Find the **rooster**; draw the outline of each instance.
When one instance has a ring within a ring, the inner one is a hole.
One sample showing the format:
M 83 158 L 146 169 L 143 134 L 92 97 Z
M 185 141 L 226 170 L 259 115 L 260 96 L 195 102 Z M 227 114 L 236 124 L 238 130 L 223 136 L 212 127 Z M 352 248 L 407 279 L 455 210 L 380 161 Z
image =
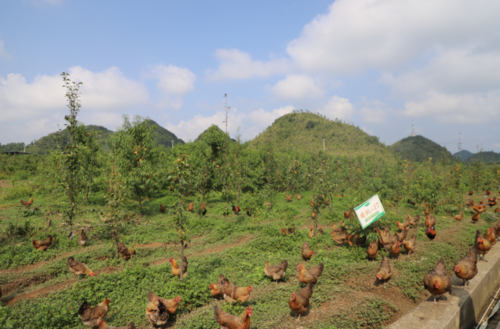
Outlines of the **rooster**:
M 51 235 L 47 235 L 49 236 L 44 240 L 39 240 L 33 239 L 32 242 L 33 247 L 38 250 L 43 251 L 47 250 L 50 246 L 51 246 L 53 237 Z
M 78 310 L 78 315 L 79 315 L 83 324 L 91 327 L 95 327 L 99 325 L 99 320 L 106 316 L 106 315 L 109 310 L 109 305 L 110 299 L 108 298 L 96 306 L 92 308 L 85 300 Z
M 169 261 L 171 263 L 172 267 L 172 273 L 175 277 L 176 276 L 180 277 L 181 268 L 180 267 L 174 258 L 170 258 Z M 188 264 L 187 258 L 184 256 L 182 260 L 182 278 L 185 278 L 188 274 L 187 270 Z
M 190 202 L 192 203 L 189 203 L 188 207 L 188 211 L 191 212 L 193 212 L 194 208 L 194 202 Z
M 436 303 L 436 299 L 442 296 L 446 292 L 452 293 L 452 287 L 450 278 L 447 276 L 446 269 L 442 256 L 434 267 L 432 271 L 424 277 L 424 286 L 434 297 L 434 303 Z
M 160 213 L 164 213 L 165 212 L 165 208 L 161 203 L 160 205 Z
M 303 283 L 311 283 L 316 284 L 323 271 L 324 267 L 324 266 L 321 262 L 319 265 L 315 267 L 308 270 L 301 264 L 298 265 L 299 277 L 299 281 Z
M 200 212 L 202 216 L 206 216 L 205 215 L 207 212 L 207 210 L 205 206 L 205 202 L 203 202 L 200 208 Z
M 430 240 L 432 240 L 436 237 L 436 233 L 435 226 L 430 226 L 426 232 L 425 233 Z
M 99 329 L 136 329 L 134 322 L 132 322 L 128 325 L 119 327 L 109 326 L 101 317 L 98 322 L 99 324 Z
M 292 295 L 289 300 L 289 306 L 291 310 L 298 314 L 300 320 L 300 316 L 308 311 L 310 302 L 309 301 L 312 295 L 313 291 L 312 284 L 308 283 L 305 287 L 301 289 L 298 293 L 292 292 Z
M 314 251 L 310 249 L 307 241 L 306 240 L 303 244 L 302 249 L 302 256 L 304 260 L 310 260 L 310 258 L 314 255 Z
M 69 257 L 67 261 L 69 267 L 71 272 L 76 275 L 78 276 L 85 275 L 94 276 L 95 274 L 87 265 L 76 260 L 72 257 Z
M 33 201 L 33 197 L 30 201 L 26 201 L 22 200 L 20 201 L 22 205 L 26 207 L 27 208 L 28 208 L 32 205 Z
M 250 319 L 253 314 L 253 310 L 252 310 L 251 306 L 248 306 L 239 317 L 226 312 L 222 311 L 218 305 L 214 305 L 214 319 L 222 328 L 227 329 L 246 329 L 250 328 Z
M 458 221 L 462 221 L 463 219 L 463 212 L 460 210 L 458 214 L 459 215 L 456 215 L 453 219 Z

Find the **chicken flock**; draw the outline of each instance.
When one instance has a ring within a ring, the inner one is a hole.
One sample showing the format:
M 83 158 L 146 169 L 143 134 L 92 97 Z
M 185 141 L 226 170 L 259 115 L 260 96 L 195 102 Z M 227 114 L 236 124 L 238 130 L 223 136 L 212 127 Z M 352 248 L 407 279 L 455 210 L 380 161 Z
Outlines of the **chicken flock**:
M 418 229 L 421 215 L 412 216 L 408 214 L 403 222 L 396 221 L 397 232 L 392 233 L 388 227 L 381 229 L 375 225 L 375 229 L 378 235 L 378 241 L 369 243 L 366 251 L 368 260 L 372 261 L 377 259 L 381 250 L 383 252 L 380 265 L 375 278 L 384 285 L 394 275 L 389 257 L 398 260 L 403 247 L 409 257 L 417 248 L 417 240 L 414 229 Z M 288 301 L 289 308 L 299 317 L 308 313 L 314 286 L 319 281 L 324 269 L 323 263 L 313 266 L 306 266 L 307 262 L 316 254 L 310 247 L 308 241 L 303 242 L 301 254 L 304 264 L 299 263 L 297 267 L 298 280 L 303 285 L 293 292 Z M 453 268 L 454 275 L 463 280 L 463 285 L 468 285 L 478 272 L 477 262 L 483 259 L 500 236 L 500 222 L 483 233 L 477 229 L 473 245 L 464 257 L 458 260 Z M 178 296 L 168 299 L 160 297 L 149 291 L 145 313 L 146 318 L 152 326 L 161 326 L 167 323 L 169 316 L 176 313 L 182 298 Z M 244 303 L 248 301 L 253 290 L 252 285 L 244 286 L 237 286 L 221 273 L 218 280 L 208 286 L 211 296 L 231 304 Z M 427 275 L 423 279 L 424 288 L 434 297 L 434 303 L 446 293 L 452 293 L 452 284 L 442 256 Z M 121 327 L 110 327 L 104 319 L 110 308 L 110 299 L 108 298 L 92 308 L 85 300 L 78 310 L 78 314 L 83 324 L 91 327 L 108 328 L 122 328 L 131 329 L 136 328 L 134 323 Z M 251 306 L 246 307 L 241 315 L 233 315 L 222 310 L 219 305 L 214 305 L 214 319 L 223 329 L 249 329 L 253 310 Z M 366 244 L 366 238 L 349 231 L 342 221 L 338 224 L 333 224 L 331 234 L 335 243 L 362 246 Z M 268 261 L 264 264 L 264 274 L 277 284 L 285 278 L 289 263 L 286 259 L 280 263 L 273 265 Z M 431 242 L 437 235 L 438 220 L 432 215 L 433 209 L 425 203 L 424 221 L 425 234 Z M 70 257 L 66 260 L 70 271 L 77 276 L 92 276 L 97 275 L 84 263 Z M 188 259 L 184 256 L 178 263 L 174 258 L 169 259 L 172 275 L 181 278 L 188 277 Z M 471 207 L 474 212 L 471 218 L 472 223 L 477 223 L 481 214 L 486 211 L 486 207 L 468 199 L 464 206 Z M 51 246 L 54 238 L 50 235 L 44 240 L 32 240 L 33 248 L 44 252 Z M 122 243 L 118 245 L 118 251 L 126 261 L 136 254 L 135 248 L 129 249 Z M 89 229 L 82 229 L 79 233 L 78 245 L 85 246 L 88 239 L 85 233 Z M 296 229 L 292 228 L 281 228 L 282 235 L 293 235 Z M 344 212 L 344 218 L 349 219 L 356 215 L 352 208 Z M 464 213 L 461 209 L 453 219 L 459 221 L 464 220 Z M 199 215 L 205 216 L 207 212 L 205 202 L 199 209 Z M 488 197 L 488 203 L 491 208 L 496 205 L 496 197 Z M 315 218 L 314 208 L 318 203 L 312 199 L 310 203 L 313 208 L 311 218 Z M 232 205 L 232 210 L 237 216 L 241 210 L 241 207 Z M 21 201 L 23 206 L 28 207 L 34 202 L 32 198 L 29 202 Z M 307 235 L 313 239 L 314 233 L 312 227 Z M 194 202 L 187 207 L 191 213 L 194 209 Z M 285 197 L 290 203 L 293 199 L 293 194 Z M 251 216 L 250 209 L 246 207 L 246 215 Z M 415 202 L 408 200 L 408 204 L 415 206 Z M 160 205 L 160 213 L 167 209 Z M 302 195 L 296 195 L 297 200 L 302 200 Z M 500 208 L 495 208 L 494 213 L 500 213 Z M 323 234 L 323 230 L 319 228 L 318 233 Z M 329 201 L 323 200 L 323 204 Z

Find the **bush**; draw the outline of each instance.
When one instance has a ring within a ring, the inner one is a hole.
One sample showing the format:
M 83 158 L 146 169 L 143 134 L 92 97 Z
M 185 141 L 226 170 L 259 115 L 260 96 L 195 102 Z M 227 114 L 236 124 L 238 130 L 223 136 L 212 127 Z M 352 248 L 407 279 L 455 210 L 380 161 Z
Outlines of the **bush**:
M 27 198 L 32 196 L 32 189 L 29 185 L 21 184 L 23 185 L 19 184 L 16 186 L 12 186 L 14 187 L 4 189 L 5 196 L 4 199 L 9 200 L 11 200 L 23 198 Z

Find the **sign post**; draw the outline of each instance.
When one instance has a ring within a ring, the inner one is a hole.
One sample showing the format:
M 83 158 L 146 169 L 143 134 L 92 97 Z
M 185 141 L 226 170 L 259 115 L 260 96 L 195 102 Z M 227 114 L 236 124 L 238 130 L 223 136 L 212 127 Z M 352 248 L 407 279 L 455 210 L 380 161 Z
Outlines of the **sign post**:
M 378 196 L 379 195 L 375 195 L 354 209 L 363 230 L 364 229 L 380 218 L 385 215 L 385 211 L 381 202 Z

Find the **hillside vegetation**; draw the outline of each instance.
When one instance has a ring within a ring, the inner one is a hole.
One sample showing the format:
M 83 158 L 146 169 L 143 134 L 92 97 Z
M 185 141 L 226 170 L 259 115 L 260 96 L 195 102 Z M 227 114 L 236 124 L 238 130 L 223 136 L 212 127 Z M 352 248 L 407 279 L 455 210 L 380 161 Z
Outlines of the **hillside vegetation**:
M 317 114 L 306 112 L 294 112 L 276 119 L 274 123 L 249 143 L 251 148 L 261 148 L 266 144 L 271 143 L 276 151 L 286 152 L 296 150 L 311 152 L 316 152 L 323 149 L 323 143 L 322 139 L 325 138 L 325 150 L 328 155 L 374 155 L 384 157 L 390 160 L 394 160 L 394 155 L 392 151 L 378 140 L 378 137 L 371 136 L 354 126 L 338 121 L 333 121 Z
M 471 156 L 475 154 L 467 150 L 462 150 L 462 151 L 454 153 L 453 156 L 458 159 L 459 154 L 460 156 L 460 160 L 463 161 L 465 161 Z
M 67 145 L 69 142 L 69 133 L 65 130 L 52 133 L 39 139 L 34 143 L 26 146 L 26 152 L 29 152 L 43 155 L 48 154 L 59 147 Z M 162 127 L 152 120 L 147 120 L 148 126 L 155 125 L 156 140 L 158 145 L 162 145 L 167 148 L 172 148 L 172 140 L 174 140 L 174 145 L 180 144 L 184 144 L 183 140 L 176 137 L 173 133 Z M 103 126 L 91 125 L 86 125 L 86 131 L 97 133 L 96 136 L 97 141 L 101 144 L 104 150 L 109 151 L 109 148 L 106 142 L 109 137 L 115 133 Z M 19 144 L 11 143 L 16 145 L 20 145 L 23 143 L 17 143 Z M 22 147 L 18 150 L 22 151 Z
M 423 162 L 427 161 L 431 158 L 434 163 L 441 161 L 443 155 L 447 161 L 453 162 L 457 161 L 447 149 L 439 145 L 431 140 L 419 135 L 411 137 L 413 136 L 402 139 L 389 147 L 398 155 L 404 159 L 414 162 Z
M 474 162 L 479 160 L 484 163 L 489 164 L 495 164 L 500 163 L 500 153 L 498 153 L 491 151 L 486 151 L 488 152 L 483 152 L 471 155 L 466 161 L 469 162 Z

